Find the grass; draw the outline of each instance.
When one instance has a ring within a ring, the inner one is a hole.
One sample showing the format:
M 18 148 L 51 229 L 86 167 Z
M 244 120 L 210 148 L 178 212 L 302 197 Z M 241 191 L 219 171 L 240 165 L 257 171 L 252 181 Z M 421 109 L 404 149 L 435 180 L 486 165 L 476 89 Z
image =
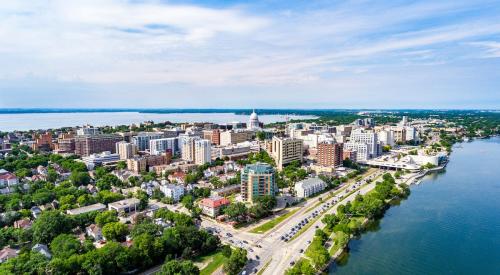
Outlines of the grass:
M 217 252 L 212 254 L 200 257 L 195 260 L 197 262 L 202 262 L 211 261 L 201 270 L 200 271 L 200 275 L 209 275 L 215 272 L 218 268 L 222 266 L 226 260 L 226 257 L 221 253 L 223 252 Z
M 297 208 L 287 213 L 269 221 L 255 228 L 250 231 L 252 233 L 260 234 L 264 233 L 268 231 L 291 216 L 299 210 L 299 208 Z

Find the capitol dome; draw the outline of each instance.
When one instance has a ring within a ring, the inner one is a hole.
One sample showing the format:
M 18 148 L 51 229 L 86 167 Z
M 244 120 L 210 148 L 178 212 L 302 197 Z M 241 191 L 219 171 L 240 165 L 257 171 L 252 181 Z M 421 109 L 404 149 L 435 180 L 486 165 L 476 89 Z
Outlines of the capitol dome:
M 247 128 L 252 130 L 261 128 L 260 127 L 260 125 L 257 113 L 256 113 L 254 109 L 252 113 L 250 116 L 249 121 L 247 127 Z

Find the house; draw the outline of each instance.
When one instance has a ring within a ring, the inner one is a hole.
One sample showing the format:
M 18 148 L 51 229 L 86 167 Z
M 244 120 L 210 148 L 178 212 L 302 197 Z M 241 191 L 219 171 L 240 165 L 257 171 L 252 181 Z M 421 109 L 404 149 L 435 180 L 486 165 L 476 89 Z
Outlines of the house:
M 27 229 L 31 228 L 32 224 L 31 220 L 29 218 L 25 218 L 23 219 L 22 219 L 15 221 L 13 225 L 15 229 L 16 228 Z
M 0 193 L 5 194 L 11 193 L 13 187 L 18 185 L 19 183 L 18 179 L 14 174 L 3 169 L 0 169 Z
M 164 193 L 166 197 L 171 198 L 176 202 L 180 200 L 180 199 L 185 193 L 185 191 L 184 186 L 172 184 L 166 184 L 160 186 L 160 191 Z
M 186 173 L 181 171 L 177 171 L 172 174 L 168 176 L 168 178 L 170 182 L 174 182 L 183 184 L 185 179 Z
M 48 249 L 47 245 L 43 244 L 37 244 L 33 246 L 32 249 L 33 252 L 37 252 L 41 254 L 47 258 L 47 259 L 51 259 L 52 256 L 49 249 Z
M 153 194 L 154 189 L 160 186 L 160 184 L 156 181 L 150 181 L 141 184 L 141 189 L 145 191 L 148 195 L 148 196 L 152 196 Z
M 3 263 L 7 261 L 8 259 L 17 257 L 18 253 L 19 255 L 19 250 L 13 249 L 8 246 L 0 250 L 0 263 Z
M 101 228 L 95 224 L 91 224 L 86 228 L 86 232 L 88 236 L 92 237 L 94 240 L 99 241 L 103 240 L 104 238 L 102 234 Z
M 218 216 L 222 209 L 224 207 L 230 204 L 230 202 L 228 199 L 220 197 L 212 197 L 208 198 L 205 198 L 200 201 L 199 205 L 201 209 L 203 214 L 208 215 L 206 216 L 214 217 Z
M 31 210 L 32 215 L 35 219 L 39 217 L 41 215 L 42 211 L 42 209 L 41 208 L 37 206 L 33 206 L 30 210 Z

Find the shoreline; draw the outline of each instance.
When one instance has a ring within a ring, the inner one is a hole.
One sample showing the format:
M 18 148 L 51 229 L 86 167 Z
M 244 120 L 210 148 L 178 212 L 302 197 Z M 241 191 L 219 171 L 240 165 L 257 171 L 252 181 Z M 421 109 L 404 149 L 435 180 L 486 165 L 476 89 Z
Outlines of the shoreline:
M 432 173 L 443 171 L 446 167 L 449 161 L 447 160 L 444 164 L 434 168 L 428 169 L 422 171 L 418 174 L 408 179 L 406 182 L 402 182 L 403 184 L 407 184 L 408 186 L 413 185 L 418 185 L 424 177 Z M 346 244 L 338 249 L 334 253 L 330 253 L 331 256 L 330 259 L 323 269 L 319 269 L 322 270 L 316 273 L 321 274 L 328 271 L 329 267 L 337 261 L 344 253 L 348 253 L 346 250 L 349 246 L 350 241 L 357 235 L 351 234 Z M 377 219 L 365 219 L 361 226 L 361 231 L 359 234 L 359 238 L 365 233 L 367 224 L 374 221 L 381 220 L 383 216 Z M 390 208 L 392 203 L 397 198 L 393 198 L 386 202 L 386 210 Z M 411 192 L 408 196 L 411 196 Z

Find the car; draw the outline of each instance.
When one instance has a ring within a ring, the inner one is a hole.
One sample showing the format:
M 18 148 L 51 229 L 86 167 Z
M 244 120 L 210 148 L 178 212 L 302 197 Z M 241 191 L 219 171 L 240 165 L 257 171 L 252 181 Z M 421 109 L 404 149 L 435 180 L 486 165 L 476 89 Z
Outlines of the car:
M 260 259 L 260 258 L 257 254 L 256 257 L 255 255 L 256 259 Z
M 228 232 L 227 234 L 226 232 L 226 236 L 231 237 L 232 237 L 232 234 Z
M 315 227 L 316 229 L 320 227 L 318 226 L 317 224 Z
M 249 243 L 245 240 L 243 240 L 243 243 L 247 244 Z
M 296 263 L 293 261 L 289 263 L 291 264 L 290 265 L 292 266 Z
M 258 272 L 257 268 L 254 268 L 253 272 L 256 273 Z
M 306 242 L 309 244 L 312 242 L 310 240 Z
M 262 248 L 262 247 L 259 243 L 257 246 L 258 248 Z
M 251 252 L 255 251 L 251 248 L 247 249 Z
M 304 251 L 305 250 L 301 249 L 300 248 L 299 253 L 303 253 Z

